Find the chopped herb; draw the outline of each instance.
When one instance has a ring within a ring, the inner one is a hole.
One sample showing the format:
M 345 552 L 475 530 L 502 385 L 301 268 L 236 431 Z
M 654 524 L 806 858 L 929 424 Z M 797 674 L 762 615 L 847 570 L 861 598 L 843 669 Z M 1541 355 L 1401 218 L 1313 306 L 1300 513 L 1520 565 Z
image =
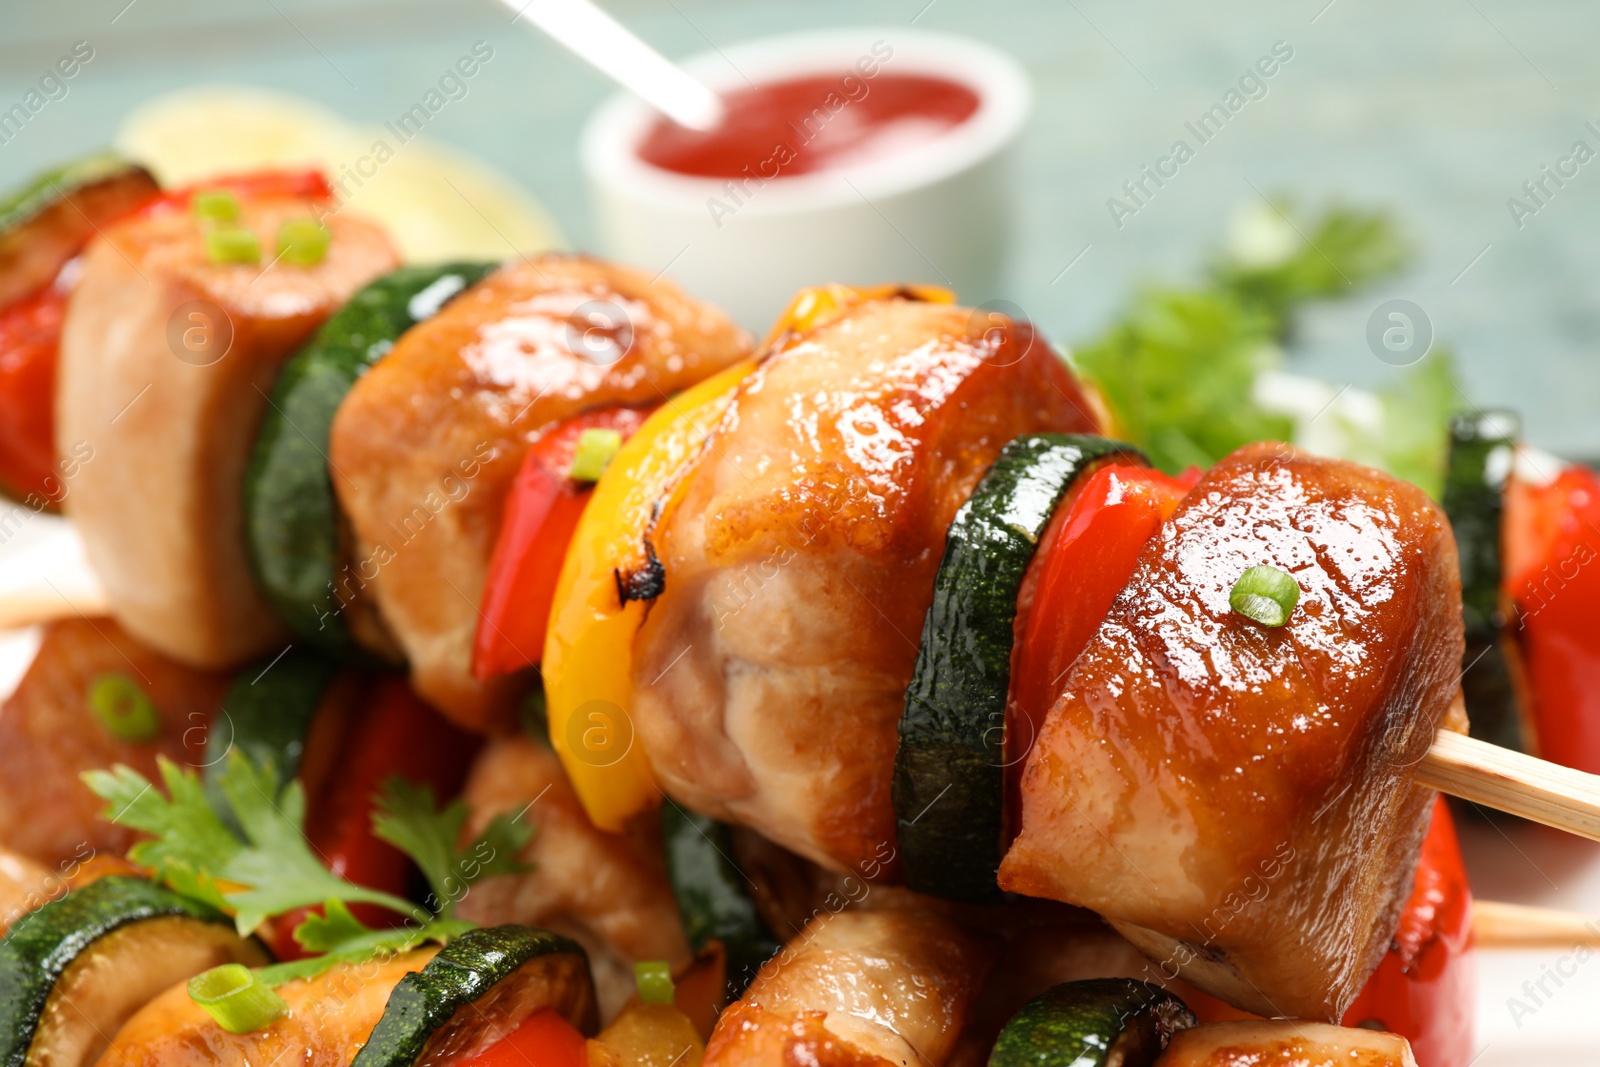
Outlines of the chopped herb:
M 581 431 L 570 475 L 573 480 L 588 482 L 597 481 L 621 447 L 622 437 L 619 431 L 612 429 L 589 428 Z
M 224 190 L 198 191 L 192 199 L 192 208 L 197 217 L 206 222 L 215 223 L 223 223 L 235 221 L 239 217 L 240 211 L 239 205 L 233 194 Z
M 1256 565 L 1247 569 L 1235 584 L 1230 594 L 1229 603 L 1234 611 L 1266 627 L 1279 627 L 1284 625 L 1298 602 L 1300 590 L 1293 577 L 1284 571 L 1268 565 Z
M 209 261 L 217 264 L 240 263 L 257 263 L 260 259 L 260 243 L 254 232 L 240 228 L 219 228 L 208 231 L 205 235 L 206 250 Z
M 112 734 L 119 739 L 137 742 L 152 740 L 160 734 L 162 727 L 160 718 L 150 698 L 135 681 L 122 673 L 107 673 L 96 678 L 89 689 L 88 704 L 96 719 Z
M 292 219 L 281 224 L 277 237 L 277 251 L 281 261 L 295 266 L 312 267 L 321 262 L 325 256 L 331 237 L 330 231 L 314 219 Z
M 237 750 L 230 752 L 218 782 L 238 829 L 232 829 L 210 804 L 198 774 L 160 756 L 158 764 L 165 793 L 128 766 L 84 773 L 84 781 L 108 803 L 105 818 L 150 836 L 131 847 L 129 858 L 153 869 L 156 878 L 181 893 L 231 913 L 241 934 L 251 933 L 270 917 L 321 904 L 325 914 L 306 918 L 293 932 L 303 947 L 322 955 L 266 968 L 259 973 L 268 985 L 316 974 L 333 965 L 407 950 L 428 941 L 446 942 L 474 925 L 448 916 L 448 905 L 427 909 L 402 898 L 343 880 L 325 868 L 309 847 L 302 831 L 306 797 L 298 780 L 283 786 L 273 766 L 259 767 Z M 464 850 L 454 849 L 454 835 L 465 821 L 466 809 L 460 802 L 436 812 L 429 789 L 390 782 L 374 817 L 374 832 L 407 853 L 439 888 L 454 888 L 458 900 L 467 885 L 486 875 L 521 870 L 514 857 L 532 832 L 509 817 L 499 817 Z M 371 903 L 409 917 L 408 925 L 395 929 L 369 929 L 349 912 L 348 903 Z
M 1313 218 L 1284 203 L 1257 205 L 1236 228 L 1231 248 L 1215 259 L 1202 284 L 1186 287 L 1149 287 L 1139 293 L 1125 313 L 1099 336 L 1073 350 L 1073 360 L 1099 388 L 1112 411 L 1117 435 L 1144 449 L 1159 468 L 1173 474 L 1191 465 L 1207 466 L 1244 444 L 1260 440 L 1289 440 L 1295 431 L 1294 420 L 1257 402 L 1253 392 L 1258 374 L 1278 369 L 1299 312 L 1312 301 L 1346 295 L 1399 269 L 1408 254 L 1397 228 L 1385 214 L 1335 207 Z M 1431 459 L 1433 444 L 1423 444 L 1405 456 L 1407 463 Z M 1442 443 L 1443 423 L 1434 436 Z
M 243 1034 L 263 1029 L 288 1013 L 287 1004 L 257 973 L 239 963 L 229 963 L 205 971 L 188 980 L 187 988 L 190 998 L 204 1009 L 223 1029 L 232 1034 Z
M 162 757 L 157 764 L 170 799 L 137 772 L 120 764 L 110 772 L 92 771 L 83 776 L 92 790 L 110 803 L 105 816 L 116 823 L 154 836 L 133 846 L 128 855 L 137 862 L 150 867 L 175 890 L 234 912 L 239 933 L 250 934 L 271 916 L 320 903 L 331 897 L 376 904 L 404 915 L 420 914 L 422 909 L 403 899 L 342 880 L 322 865 L 302 834 L 305 806 L 304 789 L 297 780 L 282 788 L 274 768 L 259 768 L 237 749 L 230 751 L 220 784 L 243 834 L 243 840 L 225 825 L 209 804 L 198 775 Z M 218 889 L 218 883 L 234 883 L 243 888 Z
M 318 954 L 302 959 L 268 966 L 260 971 L 263 981 L 275 986 L 292 979 L 312 977 L 339 963 L 357 963 L 379 956 L 386 956 L 408 951 L 430 941 L 444 944 L 474 927 L 474 923 L 452 919 L 436 919 L 395 928 L 372 929 L 361 923 L 337 897 L 324 902 L 323 915 L 309 914 L 293 932 L 294 939 L 307 951 Z
M 513 816 L 497 815 L 473 841 L 461 849 L 456 846 L 469 813 L 466 803 L 458 799 L 443 809 L 438 809 L 431 789 L 397 777 L 388 780 L 377 798 L 373 824 L 375 835 L 402 850 L 416 862 L 431 888 L 433 911 L 447 919 L 469 883 L 492 874 L 515 873 L 528 869 L 516 857 L 532 835 L 532 830 Z
M 674 1002 L 675 989 L 668 965 L 665 961 L 640 961 L 633 964 L 639 998 L 643 1004 L 670 1004 Z

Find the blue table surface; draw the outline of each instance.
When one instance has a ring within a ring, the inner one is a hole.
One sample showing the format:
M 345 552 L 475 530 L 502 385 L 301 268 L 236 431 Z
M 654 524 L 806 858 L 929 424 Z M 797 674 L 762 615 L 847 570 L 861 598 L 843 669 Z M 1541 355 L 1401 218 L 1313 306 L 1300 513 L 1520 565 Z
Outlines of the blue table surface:
M 1385 298 L 1402 295 L 1420 304 L 1457 357 L 1466 391 L 1477 404 L 1520 408 L 1535 444 L 1569 454 L 1600 457 L 1600 163 L 1588 162 L 1519 227 L 1506 202 L 1583 140 L 1600 154 L 1600 5 L 1580 0 L 1517 4 L 1504 0 L 1288 0 L 1177 5 L 1103 0 L 833 0 L 748 3 L 725 0 L 606 0 L 611 11 L 670 55 L 681 56 L 766 33 L 843 24 L 909 25 L 967 33 L 1011 49 L 1033 74 L 1038 109 L 1020 151 L 1018 228 L 1006 291 L 1053 338 L 1068 342 L 1092 335 L 1142 281 L 1191 277 L 1232 209 L 1266 191 L 1387 205 L 1406 223 L 1420 254 L 1403 279 L 1311 314 L 1289 367 L 1340 383 L 1374 386 L 1394 372 L 1371 355 L 1363 337 L 1368 313 Z M 341 0 L 81 0 L 65 5 L 4 1 L 0 9 L 0 110 L 10 106 L 77 40 L 90 41 L 96 58 L 19 133 L 0 147 L 0 182 L 9 183 L 56 160 L 106 143 L 128 109 L 152 95 L 199 82 L 233 82 L 293 90 L 355 119 L 382 123 L 410 107 L 475 40 L 488 40 L 497 51 L 463 100 L 441 111 L 427 132 L 489 160 L 534 191 L 579 248 L 595 235 L 574 146 L 584 118 L 611 89 L 601 78 L 488 0 L 370 3 Z M 1280 40 L 1294 48 L 1294 59 L 1136 216 L 1116 228 L 1105 203 Z

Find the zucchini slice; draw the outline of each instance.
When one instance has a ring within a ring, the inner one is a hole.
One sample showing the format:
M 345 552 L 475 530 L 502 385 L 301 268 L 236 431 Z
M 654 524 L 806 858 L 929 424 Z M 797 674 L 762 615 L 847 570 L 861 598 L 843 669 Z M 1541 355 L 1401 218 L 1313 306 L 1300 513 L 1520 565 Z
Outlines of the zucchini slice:
M 451 1062 L 479 1054 L 522 1019 L 540 1010 L 554 1009 L 586 1035 L 593 1036 L 599 1027 L 597 1003 L 586 954 L 574 941 L 542 929 L 517 925 L 472 930 L 447 944 L 422 970 L 404 976 L 389 995 L 383 1014 L 351 1067 L 407 1067 L 418 1062 Z
M 1154 984 L 1129 979 L 1095 979 L 1058 985 L 1027 1003 L 1004 1027 L 988 1060 L 989 1067 L 1151 1067 L 1178 1031 L 1195 1026 L 1198 1020 L 1183 1002 Z
M 274 767 L 279 781 L 286 783 L 298 777 L 313 719 L 339 667 L 335 661 L 304 647 L 292 647 L 274 661 L 263 661 L 248 666 L 236 676 L 208 733 L 204 753 L 203 785 L 213 808 L 225 821 L 233 822 L 232 809 L 223 795 L 219 781 L 230 749 L 237 748 L 258 767 Z
M 893 788 L 900 852 L 909 888 L 950 899 L 981 902 L 999 897 L 995 874 L 1002 856 L 1003 736 L 1018 591 L 1041 536 L 1069 486 L 1103 459 L 1146 462 L 1142 453 L 1128 445 L 1101 437 L 1047 433 L 1023 435 L 1008 443 L 951 522 L 900 724 Z
M 1451 422 L 1447 471 L 1442 503 L 1453 529 L 1459 554 L 1466 646 L 1462 687 L 1473 737 L 1520 751 L 1535 752 L 1516 686 L 1515 646 L 1505 631 L 1509 614 L 1501 592 L 1504 495 L 1520 433 L 1519 420 L 1509 411 L 1457 415 Z
M 37 175 L 20 187 L 0 196 L 0 307 L 4 307 L 52 282 L 65 264 L 83 248 L 100 227 L 133 210 L 160 194 L 156 180 L 142 167 L 114 154 L 106 153 L 83 158 Z
M 0 943 L 0 1067 L 22 1067 L 33 1064 L 72 1067 L 94 1063 L 123 1023 L 147 1002 L 171 986 L 214 966 L 234 962 L 256 967 L 268 962 L 264 950 L 253 940 L 239 937 L 227 916 L 144 880 L 109 875 L 43 906 L 18 921 Z
M 404 331 L 430 316 L 497 266 L 489 263 L 457 263 L 398 269 L 367 285 L 319 329 L 310 342 L 286 364 L 274 387 L 247 472 L 244 491 L 246 539 L 254 571 L 276 612 L 292 631 L 312 644 L 334 653 L 348 652 L 351 631 L 340 615 L 341 599 L 336 585 L 344 559 L 337 502 L 329 474 L 327 454 L 329 430 L 336 411 L 355 381 L 390 349 Z
M 722 942 L 726 955 L 726 992 L 729 1003 L 739 998 L 761 965 L 781 948 L 746 889 L 746 882 L 733 861 L 734 848 L 727 826 L 709 817 L 689 812 L 670 799 L 662 805 L 662 832 L 668 875 L 689 944 L 698 955 L 712 939 Z

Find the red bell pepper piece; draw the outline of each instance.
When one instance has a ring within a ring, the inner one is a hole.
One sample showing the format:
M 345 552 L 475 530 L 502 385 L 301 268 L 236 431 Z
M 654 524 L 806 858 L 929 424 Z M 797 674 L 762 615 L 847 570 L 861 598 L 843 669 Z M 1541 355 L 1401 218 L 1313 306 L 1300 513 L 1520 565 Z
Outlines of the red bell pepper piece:
M 573 532 L 592 492 L 592 485 L 573 482 L 568 476 L 582 432 L 588 429 L 613 429 L 627 439 L 650 413 L 646 408 L 612 407 L 584 413 L 554 425 L 531 446 L 507 498 L 504 515 L 488 571 L 473 652 L 473 673 L 480 681 L 539 663 L 555 589 Z
M 64 489 L 55 470 L 54 413 L 54 390 L 57 356 L 67 293 L 52 283 L 0 311 L 0 487 L 21 501 L 35 495 L 42 501 L 58 502 Z
M 588 1062 L 587 1045 L 583 1035 L 554 1009 L 543 1009 L 525 1018 L 512 1030 L 478 1055 L 453 1061 L 453 1067 L 586 1067 Z
M 1343 1024 L 1375 1026 L 1407 1037 L 1420 1067 L 1465 1067 L 1472 1062 L 1476 976 L 1471 925 L 1471 897 L 1449 809 L 1441 796 L 1436 803 L 1429 832 L 1424 842 L 1412 892 L 1405 907 L 1391 949 L 1346 1014 Z
M 315 169 L 292 170 L 266 170 L 237 174 L 220 175 L 182 187 L 164 191 L 161 197 L 145 207 L 145 212 L 156 212 L 176 209 L 187 210 L 195 194 L 199 192 L 227 191 L 241 198 L 257 198 L 268 197 L 334 200 L 334 191 L 323 172 Z
M 1063 675 L 1087 643 L 1132 574 L 1140 553 L 1201 475 L 1196 467 L 1175 478 L 1149 468 L 1119 463 L 1100 467 L 1057 511 L 1042 538 L 1021 595 L 1005 735 L 1006 766 L 1018 771 L 1059 692 Z M 1009 775 L 1007 811 L 1017 811 L 1019 774 Z
M 374 798 L 389 778 L 397 776 L 432 788 L 435 798 L 440 801 L 457 795 L 478 745 L 477 739 L 456 728 L 414 694 L 403 677 L 383 676 L 376 678 L 339 746 L 339 756 L 320 795 L 309 800 L 306 836 L 313 850 L 333 872 L 349 881 L 407 897 L 412 862 L 396 848 L 376 837 L 371 828 Z M 303 909 L 276 922 L 272 948 L 279 959 L 294 959 L 306 955 L 292 939 L 292 931 L 310 909 Z M 368 925 L 392 925 L 402 918 L 372 905 L 356 904 L 350 910 Z
M 1508 487 L 1503 535 L 1504 569 L 1503 590 L 1516 606 L 1515 632 L 1525 660 L 1527 687 L 1540 756 L 1591 773 L 1600 773 L 1600 617 L 1593 608 L 1600 600 L 1600 476 L 1584 467 L 1567 467 L 1549 485 L 1535 486 L 1514 478 Z
M 54 413 L 54 382 L 60 335 L 68 291 L 52 284 L 0 311 L 0 488 L 23 501 L 33 495 L 57 503 L 64 489 L 55 470 Z M 165 192 L 139 208 L 142 212 L 187 209 L 194 194 L 201 190 L 227 190 L 241 197 L 299 197 L 318 200 L 331 200 L 335 193 L 322 172 L 314 170 L 270 170 L 224 177 Z

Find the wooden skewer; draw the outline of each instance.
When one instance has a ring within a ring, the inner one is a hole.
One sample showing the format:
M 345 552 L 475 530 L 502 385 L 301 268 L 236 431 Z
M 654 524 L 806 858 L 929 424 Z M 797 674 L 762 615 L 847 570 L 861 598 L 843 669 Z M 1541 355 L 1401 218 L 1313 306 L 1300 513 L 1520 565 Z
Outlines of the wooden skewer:
M 110 606 L 99 589 L 64 588 L 58 591 L 49 589 L 21 591 L 0 597 L 0 630 L 20 628 L 78 616 L 96 617 L 110 614 Z
M 61 527 L 27 548 L 0 558 L 0 630 L 24 627 L 77 616 L 95 617 L 110 614 L 110 605 L 106 592 L 87 562 L 81 543 L 69 527 Z
M 1600 918 L 1556 909 L 1487 900 L 1474 900 L 1473 905 L 1473 929 L 1478 947 L 1500 949 L 1572 948 L 1578 946 L 1600 947 Z
M 1449 731 L 1440 731 L 1417 770 L 1416 783 L 1473 802 L 1600 842 L 1600 777 L 1565 767 Z

